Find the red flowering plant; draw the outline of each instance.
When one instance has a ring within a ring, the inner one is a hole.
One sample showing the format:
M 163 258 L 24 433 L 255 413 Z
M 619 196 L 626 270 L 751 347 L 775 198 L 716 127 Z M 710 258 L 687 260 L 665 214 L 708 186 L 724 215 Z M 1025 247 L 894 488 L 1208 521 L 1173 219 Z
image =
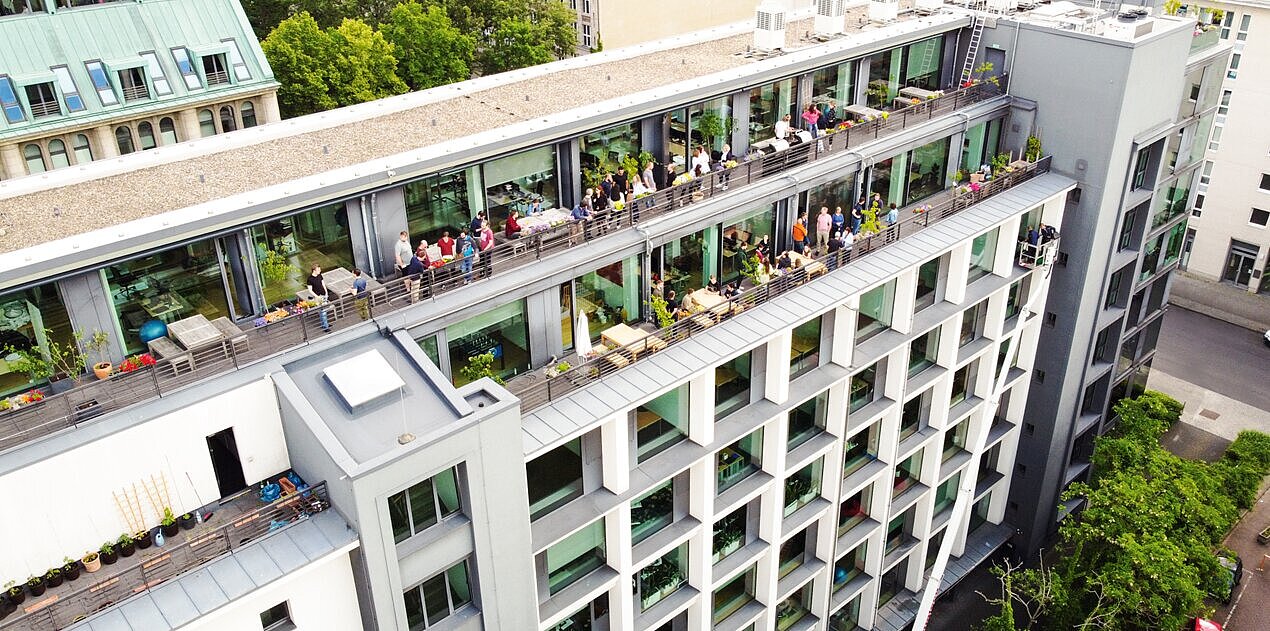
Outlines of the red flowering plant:
M 150 353 L 143 353 L 126 359 L 120 364 L 119 368 L 120 372 L 126 373 L 135 371 L 143 367 L 156 365 L 157 361 Z

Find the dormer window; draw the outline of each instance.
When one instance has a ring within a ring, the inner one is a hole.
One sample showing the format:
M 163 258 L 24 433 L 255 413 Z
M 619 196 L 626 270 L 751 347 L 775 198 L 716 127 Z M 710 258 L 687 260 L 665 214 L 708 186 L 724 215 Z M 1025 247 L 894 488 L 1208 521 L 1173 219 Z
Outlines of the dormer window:
M 52 82 L 27 85 L 24 88 L 31 111 L 33 120 L 62 114 L 61 106 Z
M 229 84 L 229 76 L 226 63 L 225 55 L 223 54 L 212 54 L 201 57 L 204 73 L 208 86 Z
M 118 75 L 123 94 L 124 102 L 132 102 L 142 100 L 148 100 L 150 97 L 149 89 L 146 83 L 144 71 L 142 67 L 135 67 L 118 71 Z
M 95 91 L 96 91 L 103 106 L 108 106 L 117 105 L 119 102 L 112 85 L 109 77 L 100 61 L 92 61 L 84 63 Z

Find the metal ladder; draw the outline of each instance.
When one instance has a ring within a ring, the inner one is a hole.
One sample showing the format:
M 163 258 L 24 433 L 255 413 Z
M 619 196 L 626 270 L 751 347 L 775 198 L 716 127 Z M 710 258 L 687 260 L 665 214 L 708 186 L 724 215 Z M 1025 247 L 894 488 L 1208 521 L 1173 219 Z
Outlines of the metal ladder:
M 939 44 L 937 41 L 930 41 L 927 44 L 921 60 L 921 66 L 918 67 L 922 72 L 931 67 L 931 63 L 933 62 L 936 50 Z
M 970 510 L 977 481 L 974 475 L 962 475 L 952 511 L 934 563 L 922 591 L 913 629 L 917 631 L 924 631 L 927 627 L 935 599 L 938 595 L 953 547 L 961 534 L 965 517 Z M 986 419 L 992 419 L 996 416 L 1012 362 L 1006 360 L 993 376 L 993 386 L 984 404 Z M 965 472 L 978 471 L 989 432 L 988 422 L 969 441 L 973 446 L 970 460 L 966 465 Z M 1037 291 L 1022 308 L 1020 316 L 1024 320 L 1033 315 L 1037 314 L 1048 291 Z M 1035 257 L 1035 268 L 1043 280 L 1048 280 L 1053 270 L 1053 257 L 1043 251 L 1041 256 Z M 1009 341 L 1006 358 L 1015 357 L 1019 350 L 1020 334 L 1015 334 Z M 1058 242 L 1054 240 L 1046 244 L 1048 253 L 1056 250 Z
M 972 75 L 980 44 L 982 40 L 984 25 L 984 20 L 981 15 L 975 14 L 972 19 L 972 30 L 968 45 L 966 56 L 958 84 L 961 85 L 969 81 Z

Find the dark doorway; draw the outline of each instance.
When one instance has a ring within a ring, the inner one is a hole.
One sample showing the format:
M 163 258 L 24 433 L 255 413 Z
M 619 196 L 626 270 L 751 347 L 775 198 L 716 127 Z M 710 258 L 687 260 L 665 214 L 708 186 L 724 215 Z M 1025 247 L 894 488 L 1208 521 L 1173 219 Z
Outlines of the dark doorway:
M 221 497 L 227 497 L 235 494 L 247 488 L 232 426 L 206 438 L 211 461 Z

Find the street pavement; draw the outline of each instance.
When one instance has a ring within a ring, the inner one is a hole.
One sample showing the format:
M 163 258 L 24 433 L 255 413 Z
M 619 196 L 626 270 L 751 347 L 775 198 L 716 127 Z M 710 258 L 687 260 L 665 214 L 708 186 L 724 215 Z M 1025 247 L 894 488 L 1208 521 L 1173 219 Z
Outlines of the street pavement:
M 1257 534 L 1264 528 L 1270 525 L 1270 500 L 1264 492 L 1253 508 L 1240 521 L 1225 540 L 1225 545 L 1239 555 L 1244 565 L 1242 582 L 1237 587 L 1230 603 L 1219 607 L 1212 619 L 1222 623 L 1225 631 L 1260 631 L 1270 628 L 1270 621 L 1264 609 L 1270 601 L 1270 559 L 1265 557 L 1262 571 L 1257 570 L 1265 555 L 1270 554 L 1270 547 L 1257 542 Z

